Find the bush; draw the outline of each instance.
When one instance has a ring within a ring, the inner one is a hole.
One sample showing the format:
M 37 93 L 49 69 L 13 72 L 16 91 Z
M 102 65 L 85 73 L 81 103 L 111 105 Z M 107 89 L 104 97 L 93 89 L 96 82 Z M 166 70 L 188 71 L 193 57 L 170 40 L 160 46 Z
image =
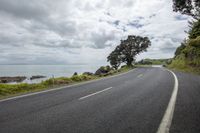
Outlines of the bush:
M 76 82 L 89 80 L 94 78 L 94 76 L 88 75 L 75 75 L 77 76 L 73 76 L 72 75 L 71 80 Z
M 101 66 L 95 73 L 95 75 L 103 75 L 108 73 L 112 70 L 114 70 L 109 66 Z
M 200 37 L 199 35 L 196 39 L 192 39 L 189 41 L 189 45 L 195 47 L 200 48 Z
M 191 28 L 190 27 L 189 33 L 189 37 L 190 39 L 194 39 L 199 36 L 200 36 L 200 19 L 194 22 L 191 22 L 189 23 Z

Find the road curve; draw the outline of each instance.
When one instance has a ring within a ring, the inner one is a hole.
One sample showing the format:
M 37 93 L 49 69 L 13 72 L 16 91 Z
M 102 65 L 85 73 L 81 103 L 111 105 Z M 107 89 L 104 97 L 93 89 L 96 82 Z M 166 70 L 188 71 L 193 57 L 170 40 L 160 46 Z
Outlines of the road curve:
M 0 133 L 134 133 L 156 133 L 158 129 L 166 110 L 172 94 L 175 82 L 172 74 L 164 68 L 159 68 L 148 67 L 144 68 L 138 68 L 128 73 L 121 75 L 81 85 L 69 87 L 65 89 L 62 89 L 16 99 L 0 102 Z M 182 100 L 185 93 L 181 91 L 181 94 L 178 93 L 176 106 L 179 106 L 175 110 L 170 132 L 176 132 L 182 130 L 184 122 L 180 123 L 179 118 L 182 118 L 180 105 L 184 104 Z M 195 115 L 199 115 L 197 111 L 199 111 L 198 101 L 194 106 L 195 111 L 188 111 L 191 113 L 195 113 Z M 200 91 L 196 90 L 199 85 L 198 79 L 194 84 L 198 84 L 193 86 L 196 93 Z M 199 131 L 199 127 L 189 124 L 188 126 L 196 127 L 194 130 L 187 130 L 196 132 Z M 183 87 L 188 88 L 184 84 L 178 88 L 182 91 L 186 91 Z M 182 75 L 177 72 L 178 78 L 182 78 Z M 186 120 L 190 120 L 192 116 L 188 116 Z M 196 118 L 195 125 L 199 118 Z M 185 79 L 181 79 L 181 84 L 183 81 Z M 192 81 L 188 80 L 188 84 Z M 195 94 L 196 97 L 199 94 Z M 190 100 L 195 100 L 187 98 Z

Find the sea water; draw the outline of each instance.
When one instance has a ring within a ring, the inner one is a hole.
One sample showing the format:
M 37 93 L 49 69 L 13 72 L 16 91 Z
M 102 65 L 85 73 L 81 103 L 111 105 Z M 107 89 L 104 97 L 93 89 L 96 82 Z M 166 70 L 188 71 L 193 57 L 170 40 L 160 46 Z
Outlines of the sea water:
M 84 72 L 93 72 L 93 73 L 101 66 L 99 65 L 0 65 L 0 77 L 7 76 L 26 76 L 27 78 L 28 79 L 22 82 L 29 83 L 37 83 L 52 77 L 71 77 L 75 71 L 76 72 L 79 74 L 83 73 Z M 33 75 L 39 75 L 46 76 L 46 78 L 41 79 L 29 80 L 31 76 L 35 76 Z

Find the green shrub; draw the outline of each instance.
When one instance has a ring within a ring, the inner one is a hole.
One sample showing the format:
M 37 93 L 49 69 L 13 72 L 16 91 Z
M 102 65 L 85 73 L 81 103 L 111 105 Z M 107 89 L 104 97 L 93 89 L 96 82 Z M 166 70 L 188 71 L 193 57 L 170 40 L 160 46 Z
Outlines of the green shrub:
M 196 39 L 191 39 L 189 42 L 190 47 L 191 46 L 200 48 L 200 37 L 199 35 Z
M 94 76 L 88 75 L 74 75 L 76 76 L 72 76 L 71 79 L 73 81 L 78 82 L 83 81 L 90 80 L 94 78 Z
M 59 84 L 57 85 L 62 84 L 69 84 L 73 82 L 70 78 L 66 77 L 61 77 L 59 78 L 55 78 L 54 80 L 54 84 Z

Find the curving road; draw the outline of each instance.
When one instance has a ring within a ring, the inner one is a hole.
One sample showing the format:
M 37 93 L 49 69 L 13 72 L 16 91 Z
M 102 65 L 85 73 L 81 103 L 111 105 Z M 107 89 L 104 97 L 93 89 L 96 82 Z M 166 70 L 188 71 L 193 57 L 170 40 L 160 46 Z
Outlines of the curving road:
M 0 133 L 156 133 L 162 124 L 167 109 L 171 108 L 168 105 L 174 90 L 175 82 L 173 74 L 164 68 L 150 67 L 138 68 L 125 74 L 86 83 L 65 88 L 17 98 L 0 101 Z M 200 76 L 178 72 L 174 72 L 178 80 L 178 93 L 175 101 L 174 102 L 175 110 L 171 109 L 172 113 L 171 116 L 169 133 L 200 133 Z

